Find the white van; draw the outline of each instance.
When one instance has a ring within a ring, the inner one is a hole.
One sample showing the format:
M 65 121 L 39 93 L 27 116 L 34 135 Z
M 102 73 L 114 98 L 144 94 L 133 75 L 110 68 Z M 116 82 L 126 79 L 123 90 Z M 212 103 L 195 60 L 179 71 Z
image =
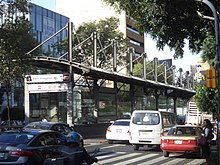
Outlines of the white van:
M 176 124 L 176 115 L 173 113 L 169 112 L 165 112 L 150 110 L 135 110 L 132 114 L 130 122 L 130 137 L 129 142 L 134 146 L 134 150 L 138 150 L 140 146 L 141 147 L 145 145 L 160 145 L 160 139 L 162 135 L 167 133 L 170 128 Z

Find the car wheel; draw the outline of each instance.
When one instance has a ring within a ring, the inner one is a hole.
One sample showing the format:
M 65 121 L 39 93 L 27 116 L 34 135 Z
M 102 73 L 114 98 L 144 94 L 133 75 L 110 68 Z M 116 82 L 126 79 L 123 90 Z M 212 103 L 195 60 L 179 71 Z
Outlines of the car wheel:
M 133 146 L 134 150 L 139 150 L 139 145 L 135 144 Z
M 165 157 L 169 157 L 169 152 L 165 151 L 163 151 L 163 156 Z
M 108 144 L 113 144 L 113 140 L 108 140 Z

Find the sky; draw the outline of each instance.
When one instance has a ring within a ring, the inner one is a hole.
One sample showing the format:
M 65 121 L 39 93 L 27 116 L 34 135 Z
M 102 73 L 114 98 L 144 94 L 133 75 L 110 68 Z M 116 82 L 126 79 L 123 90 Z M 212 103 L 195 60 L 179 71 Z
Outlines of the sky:
M 190 71 L 190 65 L 196 65 L 197 61 L 201 60 L 200 55 L 198 54 L 192 54 L 189 50 L 187 44 L 184 48 L 184 54 L 182 59 L 180 59 L 174 60 L 173 56 L 174 52 L 172 51 L 170 51 L 169 47 L 165 47 L 163 51 L 159 51 L 156 47 L 156 42 L 151 39 L 149 35 L 146 35 L 145 40 L 145 54 L 146 52 L 149 60 L 153 60 L 154 57 L 156 57 L 159 59 L 157 60 L 172 59 L 173 61 L 173 65 L 175 65 L 177 69 L 182 68 L 184 72 L 189 71 Z M 29 1 L 38 5 L 54 11 L 55 11 L 55 0 L 29 0 Z

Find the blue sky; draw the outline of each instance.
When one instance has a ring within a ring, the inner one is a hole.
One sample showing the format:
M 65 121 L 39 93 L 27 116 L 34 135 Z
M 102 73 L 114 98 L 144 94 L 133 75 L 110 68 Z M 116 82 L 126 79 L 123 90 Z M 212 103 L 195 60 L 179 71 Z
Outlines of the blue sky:
M 182 59 L 174 60 L 173 57 L 174 52 L 171 52 L 169 48 L 167 47 L 162 51 L 158 51 L 160 50 L 156 49 L 156 44 L 148 35 L 145 39 L 145 52 L 147 53 L 149 60 L 151 60 L 155 57 L 156 57 L 160 60 L 167 59 L 173 59 L 173 65 L 176 65 L 176 68 L 183 68 L 183 70 L 184 72 L 188 70 L 190 70 L 190 65 L 195 65 L 197 61 L 201 59 L 199 54 L 192 54 L 188 49 L 188 48 L 187 44 L 186 47 L 184 49 L 184 56 Z M 38 5 L 54 11 L 55 11 L 55 0 L 31 0 L 29 1 Z

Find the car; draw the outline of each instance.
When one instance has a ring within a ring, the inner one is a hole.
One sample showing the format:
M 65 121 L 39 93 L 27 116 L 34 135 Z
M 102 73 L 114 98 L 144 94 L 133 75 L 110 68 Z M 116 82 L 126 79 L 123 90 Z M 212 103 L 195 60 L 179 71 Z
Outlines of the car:
M 106 133 L 106 138 L 109 144 L 111 144 L 115 141 L 126 141 L 128 142 L 130 137 L 129 134 L 129 130 L 130 120 L 128 119 L 119 119 L 115 121 L 107 128 Z
M 65 145 L 66 139 L 64 135 L 56 131 L 48 130 L 10 130 L 4 132 L 0 134 L 0 165 L 22 165 L 43 165 L 44 161 L 48 158 L 59 158 L 62 156 L 62 152 L 60 152 L 63 146 Z
M 20 120 L 11 120 L 10 122 L 10 126 L 21 126 L 22 127 L 23 126 L 23 122 Z M 9 126 L 9 121 L 7 120 L 5 121 L 1 121 L 0 127 L 1 126 Z
M 202 129 L 200 126 L 192 125 L 176 125 L 169 130 L 167 134 L 161 137 L 161 142 L 160 147 L 163 152 L 163 156 L 165 157 L 169 157 L 169 154 L 172 153 L 180 153 L 191 152 L 196 154 L 196 156 L 201 157 L 202 152 L 200 146 L 198 146 L 198 140 L 201 136 L 201 133 Z
M 162 111 L 148 110 L 134 110 L 132 114 L 130 122 L 130 137 L 129 142 L 133 147 L 134 150 L 139 150 L 140 147 L 149 146 L 147 147 L 154 146 L 155 146 L 159 148 L 161 141 L 161 137 L 162 135 L 167 133 L 169 129 L 176 125 L 176 114 L 174 113 Z
M 65 135 L 69 135 L 67 134 L 73 131 L 75 131 L 73 127 L 71 127 L 67 124 L 62 122 L 44 122 L 40 121 L 38 122 L 32 122 L 23 127 L 23 129 L 27 130 L 28 129 L 35 129 L 52 130 L 57 131 Z M 78 133 L 79 134 L 81 143 L 80 146 L 84 146 L 84 143 L 82 135 Z

